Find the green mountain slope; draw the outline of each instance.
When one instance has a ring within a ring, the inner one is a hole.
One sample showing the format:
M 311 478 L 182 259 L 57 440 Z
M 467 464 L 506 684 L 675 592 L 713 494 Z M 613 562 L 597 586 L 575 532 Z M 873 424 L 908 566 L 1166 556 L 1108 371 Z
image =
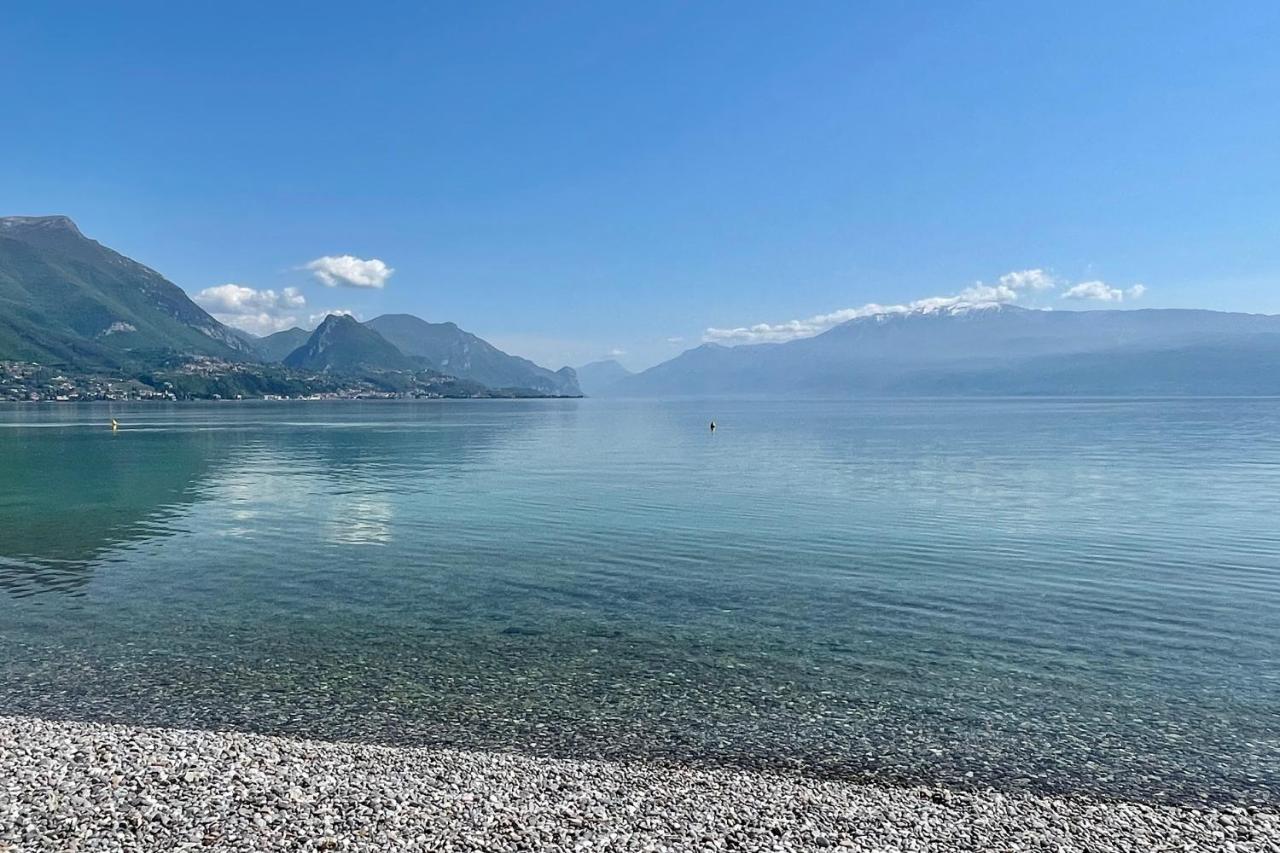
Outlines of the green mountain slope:
M 574 371 L 570 368 L 552 371 L 529 360 L 505 353 L 479 337 L 459 328 L 455 323 L 430 323 L 412 315 L 389 313 L 364 323 L 406 354 L 427 359 L 433 367 L 447 374 L 475 381 L 493 388 L 525 388 L 545 394 L 575 396 L 581 393 Z
M 296 369 L 330 373 L 358 374 L 370 371 L 412 371 L 422 368 L 419 363 L 405 355 L 375 331 L 363 325 L 348 315 L 329 315 L 301 346 L 284 358 L 283 365 Z
M 162 356 L 197 354 L 240 360 L 253 357 L 250 345 L 195 304 L 181 289 L 151 269 L 84 237 L 72 221 L 62 216 L 0 218 L 0 360 L 25 360 L 80 368 L 113 367 L 137 364 Z
M 312 333 L 297 327 L 288 329 L 253 340 L 253 348 L 264 361 L 273 362 L 282 362 L 287 356 L 307 342 Z

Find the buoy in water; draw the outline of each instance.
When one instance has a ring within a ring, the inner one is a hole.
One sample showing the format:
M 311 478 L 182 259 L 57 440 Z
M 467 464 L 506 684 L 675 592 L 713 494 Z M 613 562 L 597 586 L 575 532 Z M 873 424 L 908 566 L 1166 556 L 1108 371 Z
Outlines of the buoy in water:
M 716 430 L 716 424 L 714 420 L 713 419 L 710 423 L 710 431 L 713 432 Z
M 116 419 L 112 418 L 110 424 L 113 432 L 118 430 L 119 423 Z

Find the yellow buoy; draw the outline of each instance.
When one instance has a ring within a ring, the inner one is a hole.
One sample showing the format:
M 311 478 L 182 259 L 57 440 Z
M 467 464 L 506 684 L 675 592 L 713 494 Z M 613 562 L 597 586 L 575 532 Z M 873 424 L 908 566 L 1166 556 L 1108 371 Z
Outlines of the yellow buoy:
M 111 428 L 113 432 L 118 430 L 119 425 L 117 419 L 111 418 Z

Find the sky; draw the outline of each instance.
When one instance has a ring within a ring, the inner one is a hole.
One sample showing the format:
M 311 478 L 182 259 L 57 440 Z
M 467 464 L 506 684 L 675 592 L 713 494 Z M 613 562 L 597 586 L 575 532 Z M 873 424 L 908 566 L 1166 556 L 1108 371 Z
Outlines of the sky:
M 68 214 L 90 236 L 162 272 L 221 318 L 260 332 L 346 310 L 365 320 L 390 311 L 455 322 L 504 348 L 553 367 L 613 357 L 638 370 L 708 340 L 731 344 L 812 334 L 868 308 L 977 297 L 1045 308 L 1195 307 L 1280 314 L 1280 5 L 1273 2 L 853 3 L 655 2 L 637 3 L 10 3 L 0 22 L 0 215 Z

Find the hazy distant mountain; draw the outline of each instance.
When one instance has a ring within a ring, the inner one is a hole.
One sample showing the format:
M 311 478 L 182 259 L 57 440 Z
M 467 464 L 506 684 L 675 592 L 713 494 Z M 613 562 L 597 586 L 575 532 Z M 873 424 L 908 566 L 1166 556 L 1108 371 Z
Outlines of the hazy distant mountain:
M 417 370 L 422 366 L 407 356 L 376 332 L 347 315 L 329 315 L 309 336 L 306 341 L 282 360 L 285 366 L 303 370 L 349 374 L 386 370 Z
M 952 370 L 918 374 L 903 382 L 895 391 L 925 396 L 968 395 L 1114 396 L 1120 395 L 1280 396 L 1280 334 L 1263 334 L 1164 348 L 1136 347 L 1100 352 L 1035 357 L 1013 366 Z
M 281 362 L 291 353 L 306 342 L 312 333 L 297 327 L 292 328 L 254 339 L 252 343 L 254 350 L 264 361 L 273 362 Z
M 461 378 L 472 380 L 493 388 L 524 388 L 547 394 L 572 396 L 581 394 L 576 376 L 571 368 L 552 371 L 523 358 L 507 354 L 475 335 L 461 329 L 452 322 L 432 323 L 408 314 L 388 314 L 367 321 L 365 326 L 375 331 L 405 354 L 424 358 L 438 371 Z
M 579 386 L 586 395 L 595 395 L 605 393 L 611 385 L 634 374 L 614 359 L 595 361 L 575 369 Z
M 1258 393 L 1280 382 L 1271 364 L 1280 329 L 1280 317 L 1188 310 L 1087 311 L 1038 311 L 1006 306 L 961 306 L 947 310 L 881 314 L 852 320 L 814 337 L 783 343 L 727 347 L 709 343 L 611 386 L 608 393 L 624 395 L 726 395 L 846 396 L 916 394 L 1056 394 L 1237 393 Z
M 251 358 L 250 345 L 195 304 L 184 291 L 154 271 L 84 236 L 66 216 L 0 217 L 0 358 L 87 367 L 114 367 L 150 359 L 164 353 L 213 355 L 231 359 Z

